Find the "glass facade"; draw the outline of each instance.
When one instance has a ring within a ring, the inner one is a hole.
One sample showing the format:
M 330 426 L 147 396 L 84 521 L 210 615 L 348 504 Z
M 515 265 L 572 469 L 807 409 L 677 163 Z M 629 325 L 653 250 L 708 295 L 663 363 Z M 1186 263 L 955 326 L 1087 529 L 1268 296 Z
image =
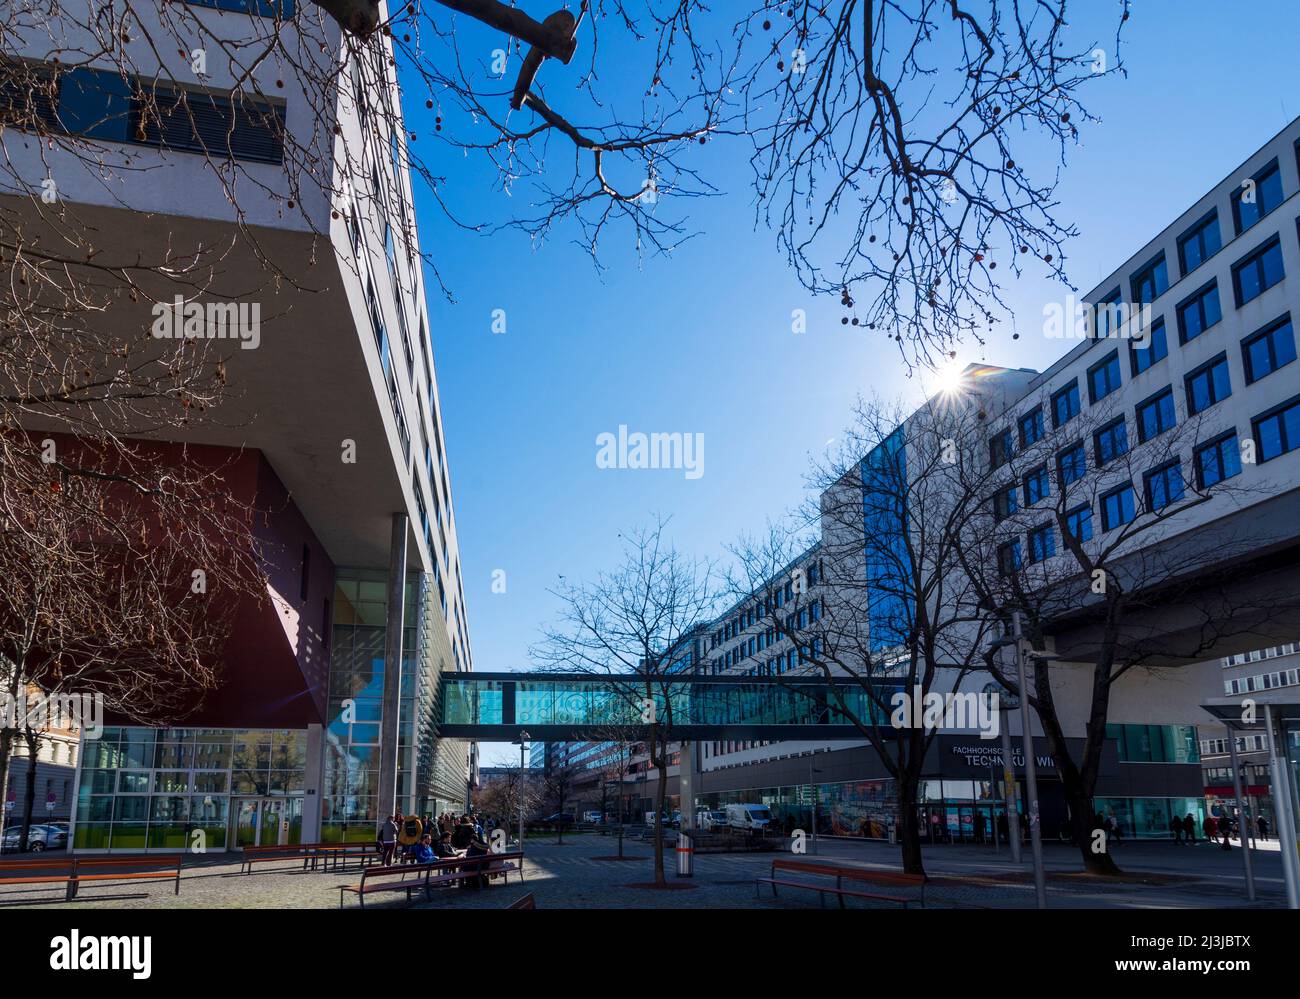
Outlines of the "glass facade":
M 1106 737 L 1116 740 L 1119 762 L 1124 763 L 1174 763 L 1183 764 L 1200 762 L 1199 747 L 1194 726 L 1167 726 L 1107 724 Z
M 199 846 L 206 850 L 222 850 L 236 844 L 240 810 L 270 828 L 255 831 L 253 842 L 300 842 L 307 738 L 306 730 L 159 729 L 122 727 L 105 729 L 100 739 L 84 742 L 76 805 L 73 847 L 80 850 L 177 850 Z
M 624 726 L 643 729 L 651 710 L 642 704 L 646 688 L 633 678 L 597 677 L 556 680 L 505 680 L 467 674 L 443 677 L 439 724 L 446 726 L 483 726 L 496 725 L 585 727 Z M 657 679 L 652 684 L 653 716 L 683 726 L 790 725 L 794 726 L 845 725 L 851 722 L 833 703 L 830 687 L 820 683 L 731 682 L 693 678 L 680 681 Z M 841 686 L 835 692 L 858 719 L 876 717 L 885 724 L 889 710 L 882 711 L 865 689 Z M 887 705 L 895 685 L 883 684 L 877 697 Z

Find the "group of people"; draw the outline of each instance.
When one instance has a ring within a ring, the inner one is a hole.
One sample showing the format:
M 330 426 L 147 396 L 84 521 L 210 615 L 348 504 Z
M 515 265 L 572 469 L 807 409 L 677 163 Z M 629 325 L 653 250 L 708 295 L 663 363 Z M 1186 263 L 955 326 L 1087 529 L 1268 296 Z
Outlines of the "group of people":
M 481 856 L 491 852 L 487 839 L 497 824 L 494 818 L 465 813 L 458 816 L 451 812 L 444 812 L 435 819 L 433 814 L 404 816 L 399 811 L 389 816 L 381 825 L 377 835 L 377 845 L 385 867 L 399 859 L 404 863 L 430 864 L 440 859 Z
M 1228 849 L 1228 838 L 1241 838 L 1237 820 L 1227 816 L 1217 817 L 1208 813 L 1201 822 L 1201 829 L 1206 841 L 1213 842 L 1217 839 L 1221 839 L 1223 848 Z M 1184 817 L 1170 816 L 1169 827 L 1174 842 L 1195 844 L 1197 840 L 1196 832 L 1197 824 L 1192 812 L 1188 812 Z M 1268 820 L 1261 815 L 1254 820 L 1259 840 L 1267 841 L 1269 828 Z

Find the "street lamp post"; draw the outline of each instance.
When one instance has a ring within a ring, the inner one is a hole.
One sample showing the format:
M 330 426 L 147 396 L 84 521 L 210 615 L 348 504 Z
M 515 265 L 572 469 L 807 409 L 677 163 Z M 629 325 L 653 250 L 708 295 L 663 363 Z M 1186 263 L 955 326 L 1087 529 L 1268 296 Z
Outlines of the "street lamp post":
M 810 792 L 812 799 L 812 853 L 818 854 L 818 802 L 819 794 L 814 775 L 824 771 L 814 766 L 815 754 L 815 749 L 814 754 L 809 760 Z
M 526 730 L 520 730 L 520 757 L 521 763 L 520 767 L 519 784 L 517 791 L 518 797 L 519 816 L 518 818 L 519 826 L 518 839 L 520 852 L 524 850 L 524 782 L 526 777 L 525 762 L 525 748 L 530 737 Z

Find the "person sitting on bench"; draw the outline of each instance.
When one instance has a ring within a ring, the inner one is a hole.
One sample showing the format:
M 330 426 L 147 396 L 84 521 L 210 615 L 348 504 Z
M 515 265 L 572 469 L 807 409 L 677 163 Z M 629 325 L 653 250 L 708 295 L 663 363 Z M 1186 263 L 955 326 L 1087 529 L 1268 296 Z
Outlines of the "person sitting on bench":
M 413 847 L 413 857 L 416 864 L 432 864 L 437 857 L 432 844 L 432 836 L 426 832 L 422 837 L 420 842 Z
M 450 833 L 445 831 L 440 834 L 439 840 L 434 847 L 435 854 L 440 859 L 458 856 L 458 851 L 453 847 Z
M 475 837 L 475 829 L 467 814 L 461 817 L 459 824 L 455 826 L 451 839 L 452 846 L 458 850 L 466 850 Z

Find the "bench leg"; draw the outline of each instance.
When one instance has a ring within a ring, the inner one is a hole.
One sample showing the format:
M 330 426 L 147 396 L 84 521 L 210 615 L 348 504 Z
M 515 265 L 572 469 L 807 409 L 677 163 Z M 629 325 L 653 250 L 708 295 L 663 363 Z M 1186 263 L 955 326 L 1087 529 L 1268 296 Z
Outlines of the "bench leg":
M 65 894 L 65 901 L 70 901 L 75 898 L 76 890 L 76 883 L 75 878 L 70 877 L 66 883 Z

